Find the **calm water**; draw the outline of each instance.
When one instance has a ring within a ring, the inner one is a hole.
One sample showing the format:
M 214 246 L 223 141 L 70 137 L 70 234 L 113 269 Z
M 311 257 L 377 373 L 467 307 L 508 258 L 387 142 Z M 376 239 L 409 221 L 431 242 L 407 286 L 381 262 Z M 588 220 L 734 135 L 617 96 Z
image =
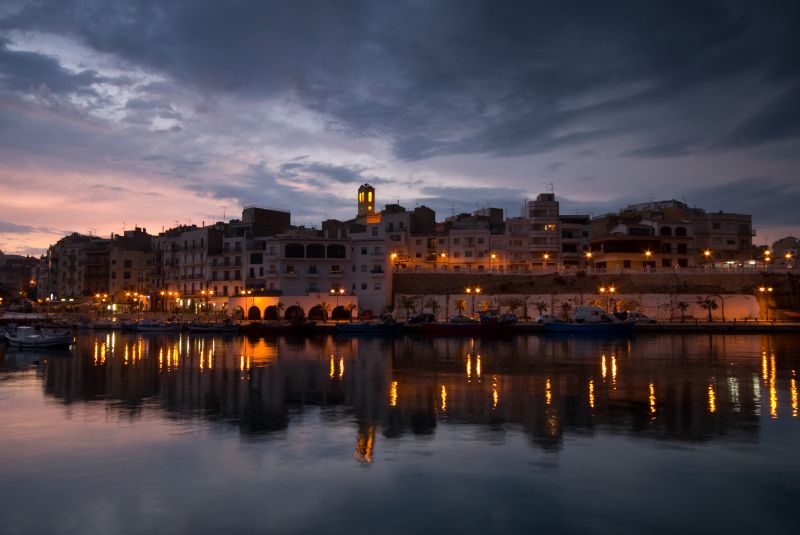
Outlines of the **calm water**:
M 800 520 L 800 418 L 798 411 L 799 336 L 641 336 L 628 340 L 578 340 L 532 336 L 493 341 L 408 338 L 390 340 L 323 337 L 305 339 L 101 334 L 80 336 L 74 353 L 21 353 L 0 347 L 0 533 L 425 533 L 564 532 L 663 533 L 688 532 L 771 533 L 794 532 Z

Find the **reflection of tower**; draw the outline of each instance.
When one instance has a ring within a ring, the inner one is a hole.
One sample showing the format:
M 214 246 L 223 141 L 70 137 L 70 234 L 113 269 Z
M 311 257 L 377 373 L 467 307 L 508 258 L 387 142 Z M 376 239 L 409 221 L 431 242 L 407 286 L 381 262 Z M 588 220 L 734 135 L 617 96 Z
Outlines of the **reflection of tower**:
M 364 184 L 358 188 L 358 216 L 364 216 L 374 214 L 375 210 L 375 188 L 368 184 Z

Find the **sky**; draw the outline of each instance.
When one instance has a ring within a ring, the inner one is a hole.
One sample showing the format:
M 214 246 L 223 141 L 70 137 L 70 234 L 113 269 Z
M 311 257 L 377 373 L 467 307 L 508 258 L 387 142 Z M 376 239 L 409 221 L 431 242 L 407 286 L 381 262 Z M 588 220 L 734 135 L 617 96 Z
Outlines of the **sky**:
M 675 198 L 705 210 L 751 213 L 760 245 L 800 231 L 800 1 L 575 1 L 379 0 L 295 1 L 144 0 L 138 1 L 4 0 L 0 5 L 0 251 L 36 255 L 70 231 L 108 236 L 140 225 L 153 234 L 177 224 L 199 224 L 238 217 L 247 205 L 291 210 L 293 224 L 316 226 L 325 218 L 346 219 L 355 216 L 357 187 L 366 181 L 376 187 L 377 204 L 425 205 L 437 210 L 437 218 L 490 206 L 506 209 L 507 216 L 518 216 L 525 201 L 553 188 L 563 212 L 602 215 L 631 203 Z

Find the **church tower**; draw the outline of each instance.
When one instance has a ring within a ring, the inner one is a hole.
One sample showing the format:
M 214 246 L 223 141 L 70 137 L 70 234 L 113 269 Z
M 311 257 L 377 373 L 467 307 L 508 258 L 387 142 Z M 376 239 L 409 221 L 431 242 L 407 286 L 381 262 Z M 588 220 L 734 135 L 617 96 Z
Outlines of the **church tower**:
M 358 217 L 362 217 L 371 215 L 375 213 L 375 188 L 368 184 L 364 184 L 358 188 Z

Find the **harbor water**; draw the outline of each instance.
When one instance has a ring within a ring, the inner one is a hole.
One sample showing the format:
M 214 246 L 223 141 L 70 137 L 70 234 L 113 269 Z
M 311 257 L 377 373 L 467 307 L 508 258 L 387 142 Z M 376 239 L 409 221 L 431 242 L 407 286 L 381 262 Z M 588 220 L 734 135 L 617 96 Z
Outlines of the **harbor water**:
M 788 533 L 800 526 L 800 419 L 798 397 L 800 335 L 641 334 L 620 339 L 520 335 L 494 339 L 330 336 L 261 338 L 104 332 L 78 335 L 71 352 L 18 351 L 0 343 L 0 533 L 118 534 L 139 533 L 485 533 L 510 532 L 567 533 Z

